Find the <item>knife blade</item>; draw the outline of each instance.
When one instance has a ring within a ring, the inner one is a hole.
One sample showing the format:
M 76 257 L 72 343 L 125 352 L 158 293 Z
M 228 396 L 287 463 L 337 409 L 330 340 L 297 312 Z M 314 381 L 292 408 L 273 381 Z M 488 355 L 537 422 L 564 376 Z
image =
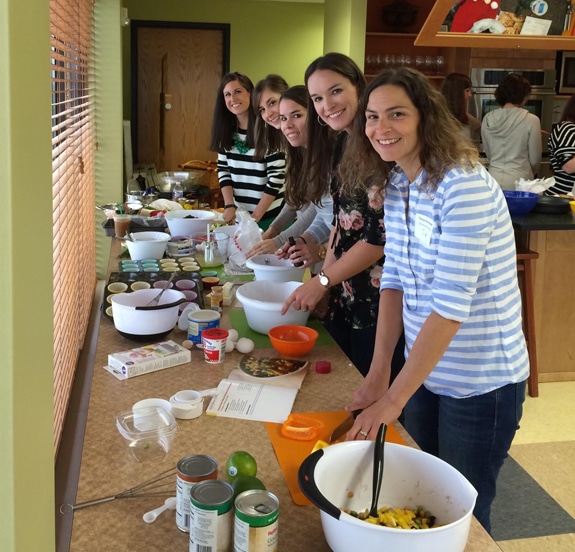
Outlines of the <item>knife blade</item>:
M 341 423 L 333 430 L 329 438 L 329 444 L 332 444 L 348 432 L 352 427 L 356 417 L 362 410 L 355 410 Z

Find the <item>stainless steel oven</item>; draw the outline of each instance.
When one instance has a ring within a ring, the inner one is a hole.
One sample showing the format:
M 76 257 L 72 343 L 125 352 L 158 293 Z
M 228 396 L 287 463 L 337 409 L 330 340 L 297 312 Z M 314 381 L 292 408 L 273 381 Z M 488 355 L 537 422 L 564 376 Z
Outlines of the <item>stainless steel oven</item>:
M 528 70 L 476 68 L 471 70 L 471 77 L 473 89 L 473 95 L 469 103 L 469 112 L 480 120 L 490 111 L 500 107 L 495 100 L 494 94 L 497 87 L 504 77 L 509 73 L 519 73 L 526 77 L 532 85 L 532 91 L 525 108 L 538 117 L 541 121 L 542 137 L 542 165 L 539 175 L 544 176 L 549 172 L 548 145 L 547 147 L 548 135 L 552 129 L 554 117 L 554 105 L 556 70 Z

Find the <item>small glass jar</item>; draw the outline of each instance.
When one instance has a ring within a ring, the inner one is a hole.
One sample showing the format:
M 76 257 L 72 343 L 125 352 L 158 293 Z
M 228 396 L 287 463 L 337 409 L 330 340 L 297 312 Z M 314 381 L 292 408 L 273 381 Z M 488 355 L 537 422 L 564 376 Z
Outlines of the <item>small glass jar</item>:
M 223 286 L 213 286 L 211 292 L 209 296 L 210 300 L 210 309 L 222 313 L 223 291 Z

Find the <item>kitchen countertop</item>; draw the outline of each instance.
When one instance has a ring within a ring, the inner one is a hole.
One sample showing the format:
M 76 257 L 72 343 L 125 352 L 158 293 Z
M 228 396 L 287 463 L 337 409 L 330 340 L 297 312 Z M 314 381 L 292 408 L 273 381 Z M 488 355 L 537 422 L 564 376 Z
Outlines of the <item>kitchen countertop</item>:
M 223 468 L 229 454 L 238 449 L 250 451 L 258 462 L 258 476 L 280 500 L 279 541 L 281 550 L 330 551 L 323 536 L 318 508 L 310 506 L 297 506 L 292 502 L 264 423 L 203 415 L 193 420 L 178 420 L 179 429 L 171 449 L 165 458 L 139 463 L 132 458 L 125 442 L 115 427 L 114 414 L 129 410 L 137 400 L 152 397 L 168 398 L 181 389 L 201 390 L 214 387 L 236 367 L 241 355 L 236 351 L 226 355 L 224 363 L 217 365 L 207 365 L 200 350 L 193 350 L 191 363 L 121 381 L 103 369 L 108 354 L 132 348 L 139 345 L 120 336 L 111 322 L 101 317 L 79 478 L 76 503 L 116 494 L 147 480 L 176 465 L 180 459 L 191 454 L 209 454 L 219 462 L 219 477 L 223 478 Z M 119 499 L 66 514 L 74 517 L 69 551 L 86 552 L 109 550 L 141 552 L 163 550 L 188 551 L 188 535 L 176 529 L 174 512 L 163 513 L 152 525 L 142 522 L 143 513 L 160 505 L 164 500 L 156 497 Z M 361 376 L 337 346 L 317 346 L 306 358 L 313 367 L 316 360 L 328 360 L 333 368 L 330 374 L 322 375 L 310 370 L 296 399 L 293 410 L 301 412 L 341 410 L 351 400 L 351 392 L 361 383 Z M 500 552 L 500 549 L 474 518 L 466 552 Z M 115 270 L 119 241 L 113 239 L 109 270 Z M 186 334 L 176 328 L 167 338 L 180 342 L 186 338 Z M 257 349 L 256 356 L 278 356 L 273 349 Z M 408 443 L 414 443 L 400 425 L 396 427 Z M 221 326 L 228 327 L 228 318 L 224 315 Z
M 575 229 L 575 214 L 571 212 L 564 214 L 549 214 L 529 213 L 523 217 L 512 217 L 512 223 L 515 230 L 520 231 L 534 231 L 557 230 L 570 230 Z

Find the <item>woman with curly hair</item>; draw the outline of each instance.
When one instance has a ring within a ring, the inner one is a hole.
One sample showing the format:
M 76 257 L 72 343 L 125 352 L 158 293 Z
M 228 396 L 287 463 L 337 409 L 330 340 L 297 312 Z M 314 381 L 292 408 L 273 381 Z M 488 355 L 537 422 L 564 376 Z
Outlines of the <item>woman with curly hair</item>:
M 228 223 L 234 223 L 237 208 L 241 207 L 249 212 L 264 231 L 282 208 L 285 178 L 285 155 L 280 152 L 268 153 L 260 159 L 255 159 L 255 147 L 253 129 L 256 116 L 251 104 L 252 82 L 246 75 L 236 72 L 225 74 L 218 89 L 213 119 L 210 149 L 218 152 L 217 170 L 219 183 L 224 200 L 223 218 Z
M 495 495 L 497 477 L 519 424 L 529 370 L 528 355 L 521 322 L 521 301 L 517 278 L 514 234 L 506 202 L 499 185 L 478 161 L 478 153 L 472 145 L 459 139 L 456 121 L 450 116 L 444 99 L 423 74 L 408 68 L 384 71 L 371 82 L 362 98 L 360 111 L 347 152 L 359 182 L 368 176 L 383 184 L 386 235 L 384 272 L 381 281 L 376 343 L 371 369 L 347 410 L 362 409 L 348 435 L 349 439 L 375 438 L 380 424 L 394 422 L 403 408 L 404 426 L 423 451 L 436 455 L 454 466 L 474 485 L 479 495 L 473 513 L 486 529 L 490 530 L 490 508 Z M 405 330 L 406 362 L 399 374 L 389 386 L 390 357 L 401 330 Z

